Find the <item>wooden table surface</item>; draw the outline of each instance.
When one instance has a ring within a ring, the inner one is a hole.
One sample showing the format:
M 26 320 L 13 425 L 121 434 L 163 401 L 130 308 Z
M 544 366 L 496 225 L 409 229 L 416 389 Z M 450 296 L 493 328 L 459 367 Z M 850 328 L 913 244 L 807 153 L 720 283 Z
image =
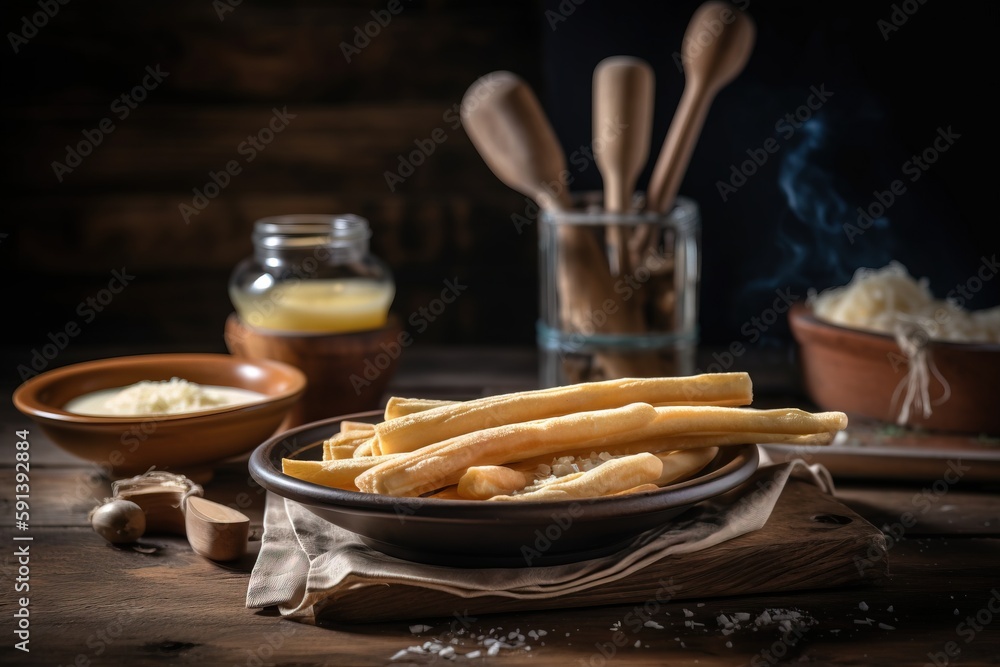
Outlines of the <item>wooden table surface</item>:
M 449 617 L 362 625 L 337 624 L 305 625 L 281 618 L 274 610 L 251 610 L 244 607 L 247 585 L 259 540 L 242 561 L 222 566 L 196 556 L 183 538 L 153 536 L 143 538 L 153 554 L 109 546 L 89 528 L 85 516 L 98 499 L 110 494 L 110 484 L 91 467 L 58 449 L 7 401 L 1 416 L 4 440 L 0 479 L 3 518 L 0 530 L 0 637 L 0 663 L 62 665 L 402 665 L 411 664 L 582 665 L 765 665 L 782 663 L 910 665 L 993 664 L 1000 662 L 1000 499 L 997 482 L 959 482 L 936 494 L 935 479 L 892 480 L 836 478 L 838 499 L 888 533 L 890 578 L 880 586 L 665 602 L 657 607 L 650 626 L 629 623 L 636 604 L 552 611 L 467 615 L 457 607 Z M 390 391 L 403 395 L 462 398 L 532 387 L 536 381 L 533 350 L 414 350 L 405 359 Z M 239 507 L 251 517 L 256 540 L 260 536 L 264 493 L 249 477 L 244 461 L 223 465 L 205 489 L 207 498 Z M 32 474 L 29 530 L 15 530 L 14 442 L 20 429 L 29 429 Z M 752 373 L 761 403 L 796 400 L 788 370 L 767 363 Z M 783 630 L 778 623 L 723 632 L 716 617 L 746 612 L 752 620 L 769 610 L 796 610 L 805 620 Z M 455 657 L 409 654 L 394 660 L 397 652 L 430 641 L 454 645 Z M 490 656 L 480 637 L 506 637 L 524 645 Z M 28 620 L 13 617 L 28 597 Z M 26 636 L 30 653 L 15 648 Z M 19 622 L 29 633 L 18 638 Z M 478 658 L 463 657 L 478 649 Z M 29 557 L 17 555 L 27 546 Z

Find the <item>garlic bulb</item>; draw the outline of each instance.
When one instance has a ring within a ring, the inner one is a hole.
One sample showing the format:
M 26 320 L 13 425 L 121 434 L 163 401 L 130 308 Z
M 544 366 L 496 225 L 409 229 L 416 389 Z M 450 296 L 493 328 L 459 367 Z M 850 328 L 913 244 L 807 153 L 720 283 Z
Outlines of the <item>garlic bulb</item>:
M 94 530 L 112 544 L 125 544 L 134 542 L 142 536 L 146 528 L 146 517 L 141 507 L 132 501 L 120 499 L 111 499 L 93 509 L 90 513 L 89 518 Z

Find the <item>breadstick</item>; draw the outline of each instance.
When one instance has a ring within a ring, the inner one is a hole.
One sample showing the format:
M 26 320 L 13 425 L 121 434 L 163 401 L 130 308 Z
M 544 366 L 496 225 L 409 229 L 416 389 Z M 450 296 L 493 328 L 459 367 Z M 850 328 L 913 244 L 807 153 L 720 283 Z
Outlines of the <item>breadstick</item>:
M 457 403 L 458 401 L 431 399 L 409 398 L 397 397 L 393 396 L 388 399 L 384 413 L 385 420 L 388 420 L 442 406 Z
M 836 434 L 830 432 L 802 435 L 794 435 L 774 433 L 730 432 L 728 433 L 697 433 L 672 436 L 646 438 L 614 445 L 605 444 L 599 448 L 590 443 L 585 446 L 576 446 L 569 450 L 523 460 L 510 466 L 523 471 L 529 471 L 543 464 L 550 464 L 553 458 L 565 456 L 586 457 L 599 452 L 607 452 L 614 456 L 619 456 L 643 452 L 657 453 L 678 450 L 694 450 L 711 447 L 757 443 L 828 446 Z
M 542 485 L 538 489 L 512 495 L 500 495 L 490 498 L 491 501 L 542 501 L 587 498 L 615 494 L 645 484 L 651 484 L 662 475 L 663 462 L 655 455 L 646 452 L 609 460 L 588 471 L 570 479 L 564 478 Z
M 473 431 L 398 456 L 360 474 L 355 482 L 362 491 L 395 496 L 416 496 L 442 487 L 450 483 L 472 466 L 497 465 L 567 449 L 576 444 L 624 434 L 649 424 L 656 418 L 656 409 L 645 403 L 636 403 L 618 408 L 584 412 Z
M 326 461 L 313 461 L 290 459 L 282 459 L 282 473 L 306 481 L 334 488 L 357 491 L 358 489 L 354 481 L 357 476 L 366 470 L 392 457 L 373 457 L 354 458 Z
M 659 486 L 663 486 L 689 478 L 704 468 L 708 463 L 712 461 L 718 452 L 718 447 L 707 447 L 703 448 L 666 452 L 655 455 L 661 460 L 663 467 L 661 474 L 653 483 Z
M 486 500 L 496 495 L 502 495 L 509 494 L 522 489 L 529 484 L 530 480 L 523 472 L 502 466 L 474 466 L 469 468 L 458 481 L 457 490 L 459 496 L 466 499 Z
M 340 425 L 340 433 L 363 433 L 367 435 L 374 435 L 374 424 L 366 422 L 347 420 L 343 420 Z
M 494 427 L 589 411 L 611 409 L 638 402 L 654 405 L 700 405 L 729 406 L 748 405 L 752 400 L 752 383 L 747 373 L 718 373 L 693 376 L 661 378 L 627 378 L 505 394 L 446 405 L 384 421 L 376 426 L 378 441 L 376 452 L 383 454 L 408 452 L 457 436 Z
M 796 408 L 761 409 L 753 408 L 723 408 L 703 405 L 699 406 L 665 406 L 656 408 L 658 415 L 656 424 L 663 425 L 665 432 L 766 432 L 799 435 L 839 431 L 847 427 L 847 416 L 842 412 L 820 412 L 812 413 Z
M 354 444 L 328 445 L 324 443 L 323 461 L 339 460 L 353 458 L 358 446 Z
M 696 449 L 676 451 L 666 451 L 655 454 L 662 462 L 662 470 L 660 477 L 653 481 L 636 488 L 634 492 L 657 489 L 668 484 L 675 483 L 691 477 L 706 466 L 716 455 L 718 451 L 718 447 L 705 447 Z M 582 476 L 585 472 L 579 472 L 554 479 L 540 481 L 531 486 L 540 488 L 545 485 L 556 483 Z M 504 470 L 512 470 L 526 476 L 525 467 L 521 463 L 511 467 L 498 467 Z M 503 495 L 512 495 L 514 491 L 508 491 Z M 620 493 L 629 493 L 633 490 L 625 490 Z M 599 465 L 607 465 L 606 461 Z M 501 495 L 500 491 L 493 495 Z M 476 468 L 469 468 L 470 472 Z
M 331 460 L 351 457 L 356 449 L 367 440 L 373 438 L 373 433 L 364 433 L 352 431 L 341 431 L 324 441 L 323 446 L 323 460 Z
M 567 482 L 578 478 L 584 475 L 586 471 L 579 471 L 577 472 L 569 473 L 558 477 L 539 480 L 535 482 L 532 486 L 534 490 L 543 486 L 557 482 Z
M 847 416 L 841 412 L 828 412 L 810 413 L 796 408 L 778 409 L 764 409 L 706 406 L 670 406 L 654 408 L 658 416 L 653 421 L 627 433 L 615 433 L 589 443 L 590 448 L 597 451 L 608 451 L 612 448 L 646 440 L 683 436 L 712 435 L 718 440 L 731 440 L 730 444 L 746 443 L 748 433 L 768 433 L 780 436 L 802 436 L 819 435 L 830 440 L 837 431 L 847 428 Z M 691 446 L 675 446 L 671 443 L 671 449 L 691 449 Z M 699 446 L 719 445 L 719 441 L 706 445 L 704 441 Z
M 379 453 L 374 451 L 374 445 L 377 441 L 377 434 L 376 436 L 368 438 L 361 443 L 355 450 L 353 456 L 355 458 L 370 457 L 374 455 L 378 455 Z
M 658 491 L 660 488 L 656 483 L 647 483 L 646 484 L 642 484 L 635 487 L 607 495 L 618 496 L 629 495 L 635 493 L 654 491 Z

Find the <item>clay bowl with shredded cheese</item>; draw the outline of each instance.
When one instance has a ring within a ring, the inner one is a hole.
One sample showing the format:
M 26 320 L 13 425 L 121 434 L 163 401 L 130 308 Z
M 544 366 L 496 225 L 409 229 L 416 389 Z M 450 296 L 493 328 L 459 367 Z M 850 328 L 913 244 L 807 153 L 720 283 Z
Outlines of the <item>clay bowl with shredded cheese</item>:
M 918 335 L 902 346 L 893 335 L 833 324 L 817 317 L 808 305 L 799 302 L 791 307 L 789 313 L 790 330 L 797 343 L 804 387 L 812 401 L 821 409 L 840 411 L 889 423 L 936 431 L 975 434 L 1000 435 L 1000 410 L 997 406 L 997 392 L 1000 387 L 1000 344 L 940 341 Z
M 325 521 L 355 533 L 372 549 L 401 559 L 450 567 L 528 567 L 571 563 L 613 554 L 630 547 L 641 534 L 656 528 L 669 526 L 671 521 L 696 504 L 732 490 L 750 478 L 759 465 L 759 453 L 755 444 L 720 447 L 716 457 L 692 477 L 653 491 L 617 496 L 565 500 L 495 503 L 483 500 L 458 500 L 423 497 L 398 497 L 332 488 L 283 474 L 282 459 L 323 460 L 323 441 L 340 431 L 340 421 L 380 422 L 383 411 L 370 411 L 305 424 L 274 436 L 256 449 L 249 459 L 249 473 L 261 486 L 278 496 L 296 501 Z
M 276 432 L 302 395 L 307 383 L 304 375 L 294 366 L 274 361 L 241 359 L 227 354 L 193 354 L 183 353 L 127 356 L 90 361 L 57 368 L 28 379 L 14 391 L 13 402 L 18 410 L 35 421 L 47 436 L 66 452 L 97 464 L 106 476 L 115 479 L 141 474 L 152 468 L 183 474 L 201 483 L 211 477 L 214 464 L 245 455 Z

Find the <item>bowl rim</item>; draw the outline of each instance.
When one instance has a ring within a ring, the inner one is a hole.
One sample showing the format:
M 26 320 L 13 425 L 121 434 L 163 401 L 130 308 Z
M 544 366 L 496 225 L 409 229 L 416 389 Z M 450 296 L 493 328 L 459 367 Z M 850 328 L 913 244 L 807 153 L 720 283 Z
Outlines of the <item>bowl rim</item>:
M 824 331 L 828 333 L 840 333 L 891 347 L 898 350 L 898 344 L 893 336 L 880 332 L 856 328 L 830 322 L 816 316 L 807 302 L 800 301 L 790 305 L 788 314 L 791 326 L 801 331 L 808 329 L 812 331 Z M 1000 353 L 1000 343 L 980 342 L 967 342 L 929 339 L 927 346 L 946 350 L 972 352 L 991 352 Z
M 304 393 L 308 380 L 303 372 L 290 364 L 276 360 L 244 358 L 222 353 L 196 353 L 163 353 L 127 355 L 97 359 L 75 363 L 48 370 L 26 380 L 14 390 L 12 397 L 15 407 L 25 415 L 37 419 L 64 424 L 95 425 L 118 425 L 154 419 L 158 422 L 205 421 L 227 414 L 263 408 L 294 399 Z M 291 386 L 278 393 L 270 394 L 256 401 L 190 412 L 156 415 L 106 416 L 77 414 L 46 403 L 38 399 L 39 392 L 57 381 L 76 376 L 86 375 L 110 367 L 140 367 L 161 364 L 165 362 L 186 363 L 198 362 L 238 366 L 243 365 L 264 369 L 268 373 L 281 372 L 291 380 Z
M 309 482 L 285 474 L 271 461 L 274 450 L 305 432 L 332 426 L 346 420 L 361 420 L 382 417 L 383 410 L 372 410 L 333 417 L 301 425 L 274 435 L 254 449 L 248 461 L 249 474 L 268 491 L 302 504 L 324 510 L 343 510 L 355 514 L 380 515 L 395 513 L 401 502 L 427 520 L 465 520 L 471 518 L 487 518 L 494 524 L 517 522 L 531 516 L 563 510 L 575 503 L 587 506 L 587 518 L 594 520 L 629 516 L 650 512 L 649 499 L 659 494 L 666 499 L 691 501 L 687 496 L 694 496 L 698 502 L 716 494 L 707 492 L 719 485 L 742 484 L 758 470 L 760 461 L 758 445 L 750 443 L 719 448 L 716 458 L 729 457 L 725 463 L 709 472 L 654 491 L 623 496 L 567 500 L 527 501 L 505 505 L 504 510 L 512 515 L 503 520 L 495 514 L 484 515 L 484 501 L 417 497 L 399 497 L 337 489 Z M 287 452 L 288 457 L 318 445 L 318 441 L 310 440 Z

